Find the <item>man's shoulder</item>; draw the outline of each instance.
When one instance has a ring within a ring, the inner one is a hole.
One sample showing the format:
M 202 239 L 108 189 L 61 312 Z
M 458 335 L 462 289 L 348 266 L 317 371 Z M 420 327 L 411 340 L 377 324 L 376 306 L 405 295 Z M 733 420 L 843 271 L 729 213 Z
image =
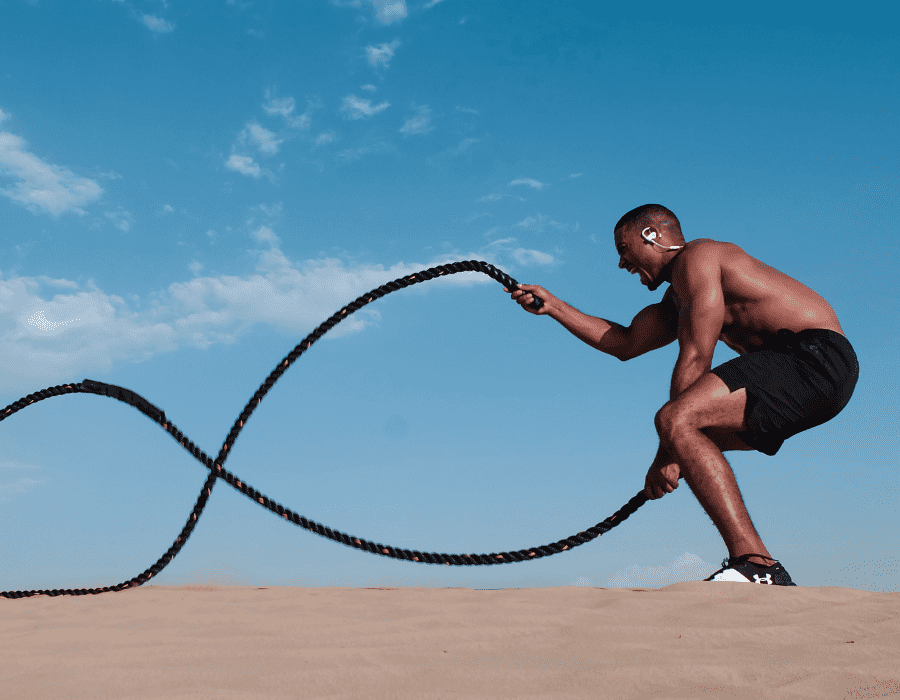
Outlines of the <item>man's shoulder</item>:
M 703 238 L 705 239 L 697 239 L 687 242 L 684 249 L 676 262 L 676 267 L 680 267 L 683 273 L 689 268 L 719 264 L 726 264 L 736 256 L 742 254 L 743 250 L 734 243 Z
M 696 255 L 698 252 L 707 254 L 716 253 L 720 253 L 727 250 L 738 248 L 734 243 L 706 238 L 690 240 L 686 243 L 684 252 Z
M 740 255 L 743 251 L 733 243 L 706 239 L 696 239 L 686 243 L 685 247 L 676 258 L 671 275 L 671 283 L 667 295 L 670 290 L 675 297 L 684 297 L 690 294 L 691 288 L 701 280 L 706 278 L 717 277 L 721 274 L 722 269 L 728 267 L 734 259 L 735 255 Z M 680 305 L 676 299 L 676 305 Z

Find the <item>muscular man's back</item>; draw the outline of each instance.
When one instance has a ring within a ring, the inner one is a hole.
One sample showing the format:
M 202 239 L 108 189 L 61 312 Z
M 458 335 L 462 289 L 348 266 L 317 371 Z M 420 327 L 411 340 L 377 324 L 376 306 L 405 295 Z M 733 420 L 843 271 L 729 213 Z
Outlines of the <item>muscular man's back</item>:
M 682 304 L 674 288 L 700 248 L 713 249 L 721 267 L 722 290 L 724 294 L 725 314 L 720 340 L 740 354 L 767 346 L 781 328 L 797 332 L 812 328 L 828 329 L 844 335 L 833 309 L 824 298 L 796 280 L 749 255 L 735 244 L 707 239 L 698 239 L 689 242 L 675 260 L 672 272 L 672 285 L 665 295 L 671 297 L 678 309 Z

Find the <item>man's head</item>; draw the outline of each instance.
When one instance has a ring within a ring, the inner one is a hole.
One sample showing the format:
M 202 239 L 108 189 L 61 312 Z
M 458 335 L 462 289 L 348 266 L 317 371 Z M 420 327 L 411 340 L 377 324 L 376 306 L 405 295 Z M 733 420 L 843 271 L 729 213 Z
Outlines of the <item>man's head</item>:
M 639 275 L 640 281 L 653 291 L 669 278 L 668 270 L 663 270 L 680 250 L 669 250 L 675 246 L 683 246 L 684 240 L 679 221 L 673 212 L 660 204 L 646 204 L 629 211 L 619 220 L 614 229 L 614 239 L 617 252 L 620 258 L 619 267 Z

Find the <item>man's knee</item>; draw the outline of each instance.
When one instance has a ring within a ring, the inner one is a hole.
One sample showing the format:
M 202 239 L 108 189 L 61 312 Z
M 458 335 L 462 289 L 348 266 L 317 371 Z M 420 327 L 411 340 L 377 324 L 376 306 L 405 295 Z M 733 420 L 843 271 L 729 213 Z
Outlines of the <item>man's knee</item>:
M 671 445 L 677 438 L 682 429 L 687 425 L 687 416 L 684 411 L 679 405 L 677 401 L 670 401 L 663 406 L 655 415 L 655 424 L 659 438 L 664 445 Z
M 687 431 L 697 429 L 692 416 L 676 399 L 664 405 L 655 415 L 655 425 L 660 441 L 664 447 L 670 447 Z M 699 430 L 706 435 L 722 452 L 735 450 L 750 451 L 754 449 L 746 444 L 734 431 L 712 427 L 704 427 Z

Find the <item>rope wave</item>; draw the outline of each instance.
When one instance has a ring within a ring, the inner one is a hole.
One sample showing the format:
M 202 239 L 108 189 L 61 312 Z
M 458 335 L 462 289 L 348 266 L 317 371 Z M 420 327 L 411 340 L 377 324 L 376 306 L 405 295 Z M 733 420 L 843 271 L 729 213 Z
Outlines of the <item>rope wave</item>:
M 222 479 L 249 498 L 292 523 L 343 545 L 371 553 L 411 562 L 462 566 L 504 564 L 535 560 L 563 552 L 595 539 L 626 519 L 648 500 L 642 490 L 619 510 L 603 521 L 577 534 L 549 544 L 516 551 L 486 554 L 454 554 L 421 552 L 373 542 L 338 531 L 304 517 L 280 505 L 224 469 L 227 454 L 249 418 L 271 387 L 312 344 L 339 322 L 367 304 L 387 294 L 417 283 L 458 272 L 473 271 L 485 273 L 511 291 L 518 290 L 518 282 L 497 268 L 483 261 L 472 260 L 449 263 L 393 280 L 359 297 L 321 324 L 292 350 L 269 375 L 247 404 L 233 425 L 216 458 L 211 458 L 180 431 L 165 415 L 164 411 L 135 392 L 119 386 L 88 379 L 76 384 L 59 385 L 33 393 L 11 404 L 0 412 L 0 421 L 37 402 L 55 396 L 73 393 L 89 393 L 116 399 L 133 406 L 158 424 L 210 471 L 187 522 L 170 548 L 150 567 L 133 578 L 113 586 L 84 589 L 61 589 L 0 592 L 0 597 L 15 599 L 39 595 L 82 595 L 118 591 L 142 585 L 165 568 L 185 545 L 202 513 L 218 479 Z M 544 303 L 539 298 L 531 306 L 538 309 Z

